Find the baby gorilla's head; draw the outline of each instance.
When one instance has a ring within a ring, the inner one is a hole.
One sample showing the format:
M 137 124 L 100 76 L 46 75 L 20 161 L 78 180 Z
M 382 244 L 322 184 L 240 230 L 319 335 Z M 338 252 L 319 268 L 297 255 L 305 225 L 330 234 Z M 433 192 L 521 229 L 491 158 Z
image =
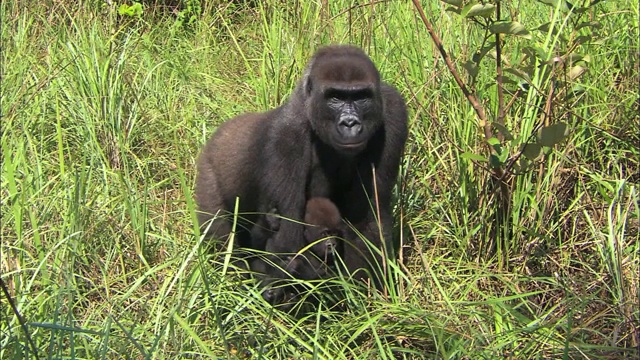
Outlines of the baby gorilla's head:
M 344 238 L 346 227 L 343 222 L 339 211 L 335 204 L 329 199 L 320 197 L 316 197 L 308 200 L 306 205 L 304 237 L 307 244 L 311 244 L 311 250 L 316 255 L 328 266 L 333 266 L 336 256 L 340 254 L 343 250 L 342 238 Z

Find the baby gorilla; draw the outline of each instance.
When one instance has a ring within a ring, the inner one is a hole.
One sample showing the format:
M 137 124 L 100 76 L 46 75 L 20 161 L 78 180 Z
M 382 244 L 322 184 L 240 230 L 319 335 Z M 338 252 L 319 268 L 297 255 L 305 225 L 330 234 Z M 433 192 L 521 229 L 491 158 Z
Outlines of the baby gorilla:
M 337 257 L 342 255 L 343 249 L 342 239 L 346 232 L 346 226 L 343 222 L 339 210 L 328 198 L 310 198 L 306 204 L 305 216 L 304 239 L 306 245 L 303 252 L 290 257 L 286 259 L 286 268 L 277 270 L 295 278 L 307 280 L 319 279 L 328 277 Z M 257 248 L 264 249 L 267 243 L 280 228 L 280 219 L 277 214 L 277 209 L 272 209 L 271 213 L 260 217 L 252 230 L 252 239 Z M 279 287 L 272 286 L 263 293 L 264 299 L 273 304 L 280 304 L 291 301 L 296 295 L 294 288 L 289 286 Z M 268 271 L 269 266 L 275 266 L 260 258 L 255 258 L 250 262 L 251 270 L 257 273 L 274 273 Z

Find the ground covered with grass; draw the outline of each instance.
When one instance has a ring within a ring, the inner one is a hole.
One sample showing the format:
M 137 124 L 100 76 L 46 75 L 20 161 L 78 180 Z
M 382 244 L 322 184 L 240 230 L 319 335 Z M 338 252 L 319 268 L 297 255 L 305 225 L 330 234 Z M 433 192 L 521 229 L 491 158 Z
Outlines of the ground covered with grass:
M 495 1 L 475 6 L 467 1 L 414 1 L 221 1 L 143 2 L 143 6 L 118 8 L 122 2 L 48 0 L 38 5 L 19 0 L 0 3 L 2 30 L 2 137 L 0 278 L 5 286 L 0 302 L 0 359 L 37 358 L 178 359 L 182 358 L 445 359 L 622 359 L 639 357 L 640 189 L 640 133 L 638 1 L 597 2 L 581 1 Z M 384 79 L 402 91 L 410 110 L 410 135 L 396 193 L 398 261 L 386 263 L 389 285 L 381 293 L 342 278 L 323 283 L 307 283 L 313 296 L 328 285 L 339 287 L 343 296 L 285 312 L 272 309 L 261 297 L 259 288 L 210 256 L 197 232 L 193 199 L 194 161 L 202 144 L 222 121 L 245 111 L 261 111 L 281 104 L 294 87 L 309 56 L 319 45 L 348 42 L 363 47 L 378 65 Z M 421 11 L 439 36 L 455 68 L 479 107 L 468 101 L 427 30 Z M 496 49 L 494 33 L 502 33 L 503 43 Z

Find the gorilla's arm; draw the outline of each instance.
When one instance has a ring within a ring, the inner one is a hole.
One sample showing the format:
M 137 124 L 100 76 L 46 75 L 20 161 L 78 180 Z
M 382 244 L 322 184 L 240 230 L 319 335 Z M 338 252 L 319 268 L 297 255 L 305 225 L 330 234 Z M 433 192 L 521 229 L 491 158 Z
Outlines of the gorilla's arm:
M 262 168 L 269 173 L 262 176 L 264 195 L 269 201 L 261 201 L 277 208 L 280 216 L 280 228 L 273 238 L 266 245 L 266 251 L 276 254 L 297 252 L 304 247 L 303 226 L 299 221 L 303 221 L 306 203 L 306 187 L 310 164 L 310 142 L 308 129 L 299 114 L 290 114 L 288 108 L 277 110 L 272 116 L 278 116 L 278 120 L 269 131 L 270 142 L 266 143 L 264 160 L 267 165 Z M 267 211 L 270 209 L 260 209 L 260 211 Z M 292 219 L 299 222 L 290 221 L 286 219 Z

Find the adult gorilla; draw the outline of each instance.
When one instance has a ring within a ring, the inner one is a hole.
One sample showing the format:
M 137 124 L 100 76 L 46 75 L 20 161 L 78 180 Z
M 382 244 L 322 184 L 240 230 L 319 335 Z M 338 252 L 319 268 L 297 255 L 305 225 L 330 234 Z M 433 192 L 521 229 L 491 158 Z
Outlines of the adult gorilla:
M 407 136 L 407 115 L 405 101 L 394 88 L 380 80 L 380 75 L 372 61 L 361 49 L 351 46 L 328 46 L 317 51 L 306 68 L 303 78 L 287 102 L 273 111 L 241 115 L 222 124 L 205 146 L 198 161 L 198 175 L 196 183 L 196 200 L 200 210 L 199 221 L 203 229 L 210 228 L 209 234 L 221 239 L 231 232 L 231 222 L 227 217 L 214 215 L 228 214 L 234 210 L 236 196 L 239 200 L 241 213 L 267 212 L 274 207 L 283 218 L 303 221 L 307 199 L 314 197 L 325 197 L 334 202 L 345 219 L 365 238 L 379 248 L 384 244 L 391 250 L 391 197 Z M 281 221 L 280 229 L 266 244 L 266 250 L 272 254 L 296 253 L 305 246 L 304 225 L 293 221 Z M 365 242 L 353 231 L 348 232 L 344 249 L 344 261 L 351 273 L 361 269 L 375 270 L 370 265 L 380 263 L 380 256 L 369 250 Z M 241 246 L 252 246 L 250 232 L 241 228 L 237 235 Z M 357 278 L 367 278 L 366 272 L 359 272 Z M 285 256 L 281 264 L 290 263 Z

